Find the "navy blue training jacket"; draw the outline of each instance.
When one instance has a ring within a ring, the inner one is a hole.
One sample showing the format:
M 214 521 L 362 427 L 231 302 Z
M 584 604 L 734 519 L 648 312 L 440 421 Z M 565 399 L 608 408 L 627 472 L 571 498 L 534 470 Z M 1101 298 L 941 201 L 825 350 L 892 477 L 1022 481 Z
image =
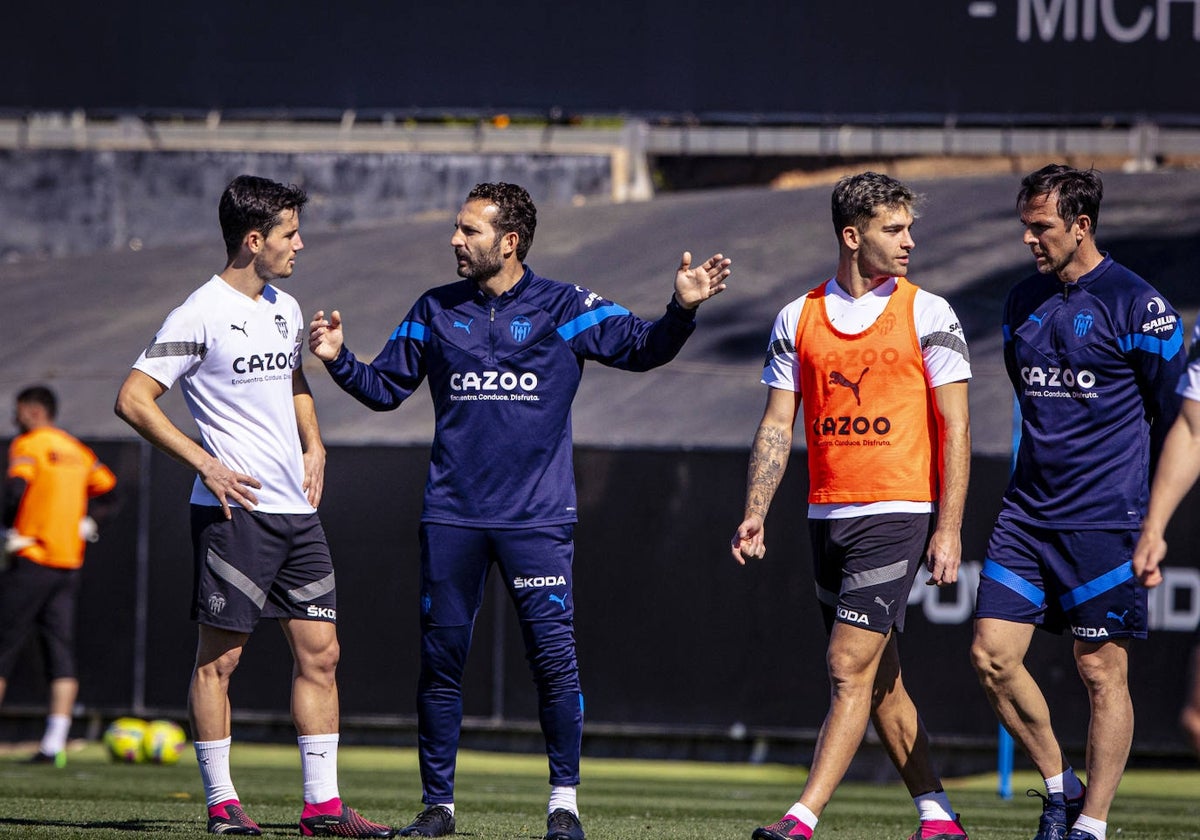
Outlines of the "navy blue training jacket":
M 427 377 L 437 419 L 422 516 L 424 522 L 482 527 L 533 527 L 574 522 L 577 518 L 570 413 L 586 359 L 630 371 L 644 371 L 672 360 L 695 328 L 695 313 L 670 302 L 660 319 L 650 322 L 582 287 L 540 277 L 527 268 L 519 283 L 498 298 L 489 298 L 469 279 L 428 290 L 414 305 L 371 364 L 360 362 L 347 348 L 325 365 L 338 385 L 375 411 L 395 410 Z
M 1186 365 L 1183 327 L 1177 311 L 1147 282 L 1106 255 L 1099 266 L 1072 284 L 1064 284 L 1052 275 L 1038 275 L 1022 281 L 1010 292 L 1005 306 L 1003 325 L 1005 365 L 1017 395 L 1022 420 L 1020 445 L 1012 480 L 1004 498 L 1001 515 L 1059 530 L 1139 528 L 1148 502 L 1150 471 L 1181 402 L 1174 389 Z

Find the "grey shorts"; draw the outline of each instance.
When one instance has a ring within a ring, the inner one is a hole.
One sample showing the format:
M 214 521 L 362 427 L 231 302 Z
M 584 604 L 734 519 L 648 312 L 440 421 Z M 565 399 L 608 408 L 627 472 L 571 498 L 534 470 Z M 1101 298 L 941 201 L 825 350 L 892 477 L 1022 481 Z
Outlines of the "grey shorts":
M 886 635 L 893 627 L 899 632 L 903 630 L 907 601 L 917 572 L 923 561 L 934 523 L 932 513 L 894 513 L 872 515 L 846 519 L 808 520 L 813 551 L 816 589 L 827 631 L 831 631 L 835 620 Z
M 251 632 L 260 618 L 287 618 L 336 622 L 336 596 L 334 570 L 324 531 L 317 514 L 268 514 L 231 507 L 232 519 L 226 521 L 221 508 L 193 505 L 191 511 L 194 558 L 193 619 L 203 624 L 237 632 Z

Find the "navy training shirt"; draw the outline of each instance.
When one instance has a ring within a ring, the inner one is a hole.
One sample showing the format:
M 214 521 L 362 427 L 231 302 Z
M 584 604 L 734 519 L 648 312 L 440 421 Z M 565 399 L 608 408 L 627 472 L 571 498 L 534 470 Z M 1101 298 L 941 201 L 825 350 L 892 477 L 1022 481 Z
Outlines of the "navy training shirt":
M 695 313 L 670 302 L 663 316 L 652 323 L 585 288 L 540 277 L 527 268 L 520 281 L 502 296 L 489 298 L 467 279 L 432 289 L 420 297 L 370 365 L 359 361 L 346 347 L 326 368 L 339 386 L 376 411 L 395 410 L 427 377 L 437 419 L 421 521 L 478 527 L 533 527 L 577 521 L 570 413 L 586 359 L 624 370 L 644 371 L 671 361 L 695 328 Z
M 1063 529 L 1138 529 L 1148 504 L 1150 471 L 1181 402 L 1174 389 L 1186 365 L 1182 322 L 1178 314 L 1148 282 L 1105 255 L 1100 265 L 1074 283 L 1063 283 L 1053 275 L 1035 275 L 1014 286 L 1006 301 L 1003 324 L 1005 366 L 1017 395 L 1022 421 L 1015 471 L 1003 501 L 1002 514 L 1044 527 Z

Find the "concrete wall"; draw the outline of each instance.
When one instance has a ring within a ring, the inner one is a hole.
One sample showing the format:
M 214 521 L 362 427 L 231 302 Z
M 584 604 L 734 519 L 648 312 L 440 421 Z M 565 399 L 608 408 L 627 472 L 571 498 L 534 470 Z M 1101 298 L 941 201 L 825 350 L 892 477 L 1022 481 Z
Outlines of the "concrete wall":
M 166 245 L 220 241 L 213 201 L 234 176 L 247 172 L 305 187 L 324 228 L 381 223 L 434 211 L 453 214 L 473 184 L 491 180 L 516 181 L 537 195 L 543 205 L 567 204 L 579 198 L 606 198 L 611 192 L 611 161 L 608 155 L 473 154 L 262 152 L 139 152 L 80 150 L 0 150 L 0 259 L 69 256 L 123 248 L 140 249 Z

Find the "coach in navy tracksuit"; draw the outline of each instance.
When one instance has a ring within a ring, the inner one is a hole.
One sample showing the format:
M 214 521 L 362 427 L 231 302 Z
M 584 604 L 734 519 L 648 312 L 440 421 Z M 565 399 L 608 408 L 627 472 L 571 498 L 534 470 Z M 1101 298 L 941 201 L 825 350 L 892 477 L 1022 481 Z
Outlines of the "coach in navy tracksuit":
M 1022 412 L 1021 438 L 1014 473 L 988 546 L 978 592 L 973 658 L 984 687 L 999 717 L 1045 778 L 1046 794 L 1036 840 L 1105 840 L 1108 812 L 1124 769 L 1132 741 L 1134 715 L 1127 682 L 1130 641 L 1148 635 L 1147 594 L 1132 572 L 1131 558 L 1148 501 L 1150 467 L 1180 406 L 1174 389 L 1185 367 L 1183 331 L 1178 314 L 1153 286 L 1097 249 L 1095 235 L 1103 190 L 1096 172 L 1052 164 L 1024 178 L 1016 206 L 1039 273 L 1013 288 L 1004 309 L 1004 359 Z M 1086 791 L 1054 735 L 1046 698 L 1022 663 L 1037 625 L 1057 633 L 1069 629 L 1074 639 L 1074 659 L 1090 699 Z
M 340 313 L 317 313 L 311 326 L 310 347 L 342 388 L 375 410 L 393 410 L 427 378 L 437 421 L 421 525 L 421 672 L 418 690 L 419 747 L 425 809 L 400 835 L 434 837 L 454 833 L 454 771 L 462 714 L 461 679 L 489 565 L 497 563 L 516 608 L 539 696 L 539 714 L 551 768 L 547 840 L 578 840 L 584 836 L 576 804 L 583 711 L 574 642 L 572 584 L 573 526 L 577 518 L 569 411 L 587 359 L 632 372 L 647 370 L 672 360 L 693 330 L 698 304 L 723 290 L 731 262 L 718 253 L 694 269 L 686 251 L 676 275 L 673 295 L 660 319 L 648 322 L 585 288 L 539 277 L 523 264 L 536 226 L 536 209 L 523 187 L 500 183 L 475 186 L 458 215 L 452 242 L 462 280 L 427 291 L 416 303 L 371 364 L 360 362 L 344 346 Z

